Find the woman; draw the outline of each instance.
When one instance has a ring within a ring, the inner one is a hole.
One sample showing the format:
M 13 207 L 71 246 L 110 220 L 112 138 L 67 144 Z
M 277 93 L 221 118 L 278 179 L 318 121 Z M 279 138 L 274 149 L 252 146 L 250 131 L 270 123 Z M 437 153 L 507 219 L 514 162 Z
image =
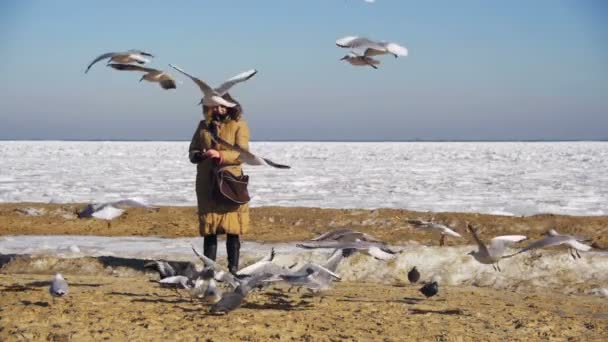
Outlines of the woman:
M 249 204 L 237 205 L 229 205 L 219 202 L 212 193 L 213 170 L 218 166 L 226 169 L 236 176 L 242 175 L 241 162 L 238 158 L 239 153 L 215 142 L 211 134 L 215 134 L 232 145 L 237 145 L 245 150 L 249 150 L 249 129 L 242 117 L 242 107 L 227 93 L 223 98 L 238 105 L 231 108 L 221 106 L 211 107 L 203 106 L 203 113 L 205 120 L 201 121 L 193 136 L 189 149 L 189 157 L 191 162 L 197 164 L 196 191 L 198 204 L 199 232 L 204 238 L 204 255 L 211 259 L 216 260 L 218 234 L 227 234 L 226 244 L 228 261 L 228 267 L 231 273 L 235 274 L 238 268 L 240 249 L 240 235 L 247 232 L 249 225 Z

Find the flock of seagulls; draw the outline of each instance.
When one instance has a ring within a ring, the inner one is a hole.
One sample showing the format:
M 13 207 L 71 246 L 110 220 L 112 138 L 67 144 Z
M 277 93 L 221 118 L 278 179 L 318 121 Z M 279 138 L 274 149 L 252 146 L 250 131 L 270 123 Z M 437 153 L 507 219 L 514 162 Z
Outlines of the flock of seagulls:
M 274 249 L 254 263 L 242 268 L 233 274 L 217 263 L 200 253 L 193 244 L 192 249 L 195 256 L 202 261 L 202 267 L 192 262 L 180 262 L 161 260 L 155 260 L 145 263 L 144 267 L 158 273 L 160 286 L 173 288 L 177 291 L 187 291 L 191 299 L 210 304 L 209 312 L 217 314 L 224 314 L 239 308 L 251 292 L 271 287 L 277 288 L 304 289 L 316 295 L 331 288 L 334 283 L 342 279 L 337 270 L 340 263 L 345 259 L 358 252 L 382 261 L 391 261 L 399 252 L 393 250 L 383 241 L 366 233 L 350 229 L 336 229 L 295 245 L 304 249 L 332 249 L 333 251 L 324 263 L 307 262 L 303 264 L 298 263 L 287 267 L 275 263 L 276 254 Z M 528 239 L 523 235 L 508 235 L 493 237 L 487 245 L 479 237 L 478 229 L 467 223 L 466 227 L 479 249 L 468 253 L 479 263 L 492 266 L 497 273 L 502 271 L 499 265 L 500 260 L 536 249 L 564 245 L 569 247 L 572 258 L 581 258 L 579 251 L 590 251 L 591 247 L 582 242 L 589 241 L 587 237 L 561 234 L 553 229 L 549 230 L 544 238 L 531 243 L 512 254 L 505 255 L 508 247 Z M 452 228 L 434 221 L 409 220 L 405 221 L 416 228 L 426 229 L 447 235 L 463 237 Z M 56 274 L 51 283 L 49 291 L 53 298 L 66 296 L 68 292 L 68 284 L 61 274 Z M 438 281 L 428 281 L 418 291 L 427 298 L 437 295 L 439 291 Z M 407 274 L 408 279 L 413 285 L 421 280 L 420 272 L 415 265 Z

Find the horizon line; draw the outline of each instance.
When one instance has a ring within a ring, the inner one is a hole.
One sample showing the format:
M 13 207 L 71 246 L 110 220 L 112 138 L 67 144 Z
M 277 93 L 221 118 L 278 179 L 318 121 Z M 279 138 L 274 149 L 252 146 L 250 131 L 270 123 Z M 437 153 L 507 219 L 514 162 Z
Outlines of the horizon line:
M 608 137 L 601 139 L 362 139 L 358 140 L 352 139 L 267 139 L 263 140 L 255 139 L 250 140 L 250 142 L 349 142 L 399 142 L 608 142 Z M 41 141 L 92 142 L 188 142 L 191 140 L 173 139 L 6 139 L 0 138 L 0 142 L 17 141 L 15 142 Z

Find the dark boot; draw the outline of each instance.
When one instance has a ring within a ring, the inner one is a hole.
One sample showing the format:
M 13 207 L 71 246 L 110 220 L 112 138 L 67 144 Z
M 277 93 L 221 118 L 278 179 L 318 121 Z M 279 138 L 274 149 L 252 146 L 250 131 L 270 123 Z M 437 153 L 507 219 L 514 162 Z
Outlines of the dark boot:
M 238 268 L 240 252 L 240 242 L 239 235 L 227 234 L 226 244 L 228 263 L 228 268 L 230 272 L 234 275 L 236 275 Z
M 215 261 L 216 260 L 217 248 L 217 235 L 213 234 L 215 235 L 208 235 L 204 236 L 204 251 L 203 251 L 205 256 Z

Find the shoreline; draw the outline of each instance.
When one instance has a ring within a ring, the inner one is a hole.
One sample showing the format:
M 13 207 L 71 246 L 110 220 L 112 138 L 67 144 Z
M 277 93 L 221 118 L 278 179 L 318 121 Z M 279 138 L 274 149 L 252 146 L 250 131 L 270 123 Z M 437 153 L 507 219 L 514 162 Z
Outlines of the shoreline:
M 497 235 L 522 234 L 531 239 L 539 238 L 548 230 L 552 228 L 564 233 L 588 236 L 599 248 L 608 246 L 608 216 L 575 216 L 544 214 L 523 217 L 470 213 L 419 212 L 402 209 L 330 209 L 299 207 L 254 207 L 250 209 L 251 215 L 251 230 L 242 237 L 246 240 L 261 242 L 286 242 L 306 240 L 329 230 L 347 228 L 358 230 L 371 234 L 391 244 L 412 244 L 437 245 L 439 236 L 412 227 L 406 223 L 407 219 L 433 220 L 453 226 L 464 238 L 446 238 L 446 246 L 466 245 L 472 242 L 466 231 L 466 221 L 479 227 L 482 237 L 489 238 Z M 157 211 L 138 208 L 128 208 L 122 216 L 110 221 L 95 219 L 78 219 L 76 213 L 87 204 L 0 203 L 0 235 L 87 235 L 110 236 L 154 236 L 170 238 L 199 236 L 195 207 L 163 206 Z

